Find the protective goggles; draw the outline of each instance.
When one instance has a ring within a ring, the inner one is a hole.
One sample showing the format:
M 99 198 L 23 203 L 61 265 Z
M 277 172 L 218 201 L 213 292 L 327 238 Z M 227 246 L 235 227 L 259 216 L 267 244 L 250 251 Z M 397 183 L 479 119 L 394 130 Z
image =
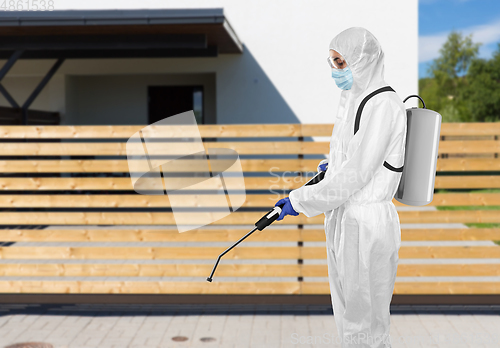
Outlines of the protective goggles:
M 327 59 L 328 63 L 332 69 L 344 69 L 347 65 L 346 61 L 338 57 L 334 58 L 333 58 L 329 56 Z

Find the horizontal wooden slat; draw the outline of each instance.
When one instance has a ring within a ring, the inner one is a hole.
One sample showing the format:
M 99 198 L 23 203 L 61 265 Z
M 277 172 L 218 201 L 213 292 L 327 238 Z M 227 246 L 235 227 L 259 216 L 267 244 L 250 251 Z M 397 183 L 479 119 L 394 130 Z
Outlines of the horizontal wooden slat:
M 108 142 L 102 143 L 20 143 L 3 143 L 0 152 L 0 156 L 61 156 L 65 155 L 80 156 L 126 156 L 126 142 L 112 143 Z M 234 150 L 240 155 L 253 155 L 262 154 L 266 155 L 289 154 L 327 154 L 329 150 L 329 142 L 300 141 L 285 141 L 265 142 L 248 141 L 244 142 L 203 142 L 205 149 L 214 148 L 229 148 Z M 454 141 L 440 141 L 438 154 L 491 154 L 500 152 L 500 141 L 488 140 L 473 140 L 467 141 L 458 140 Z M 156 155 L 179 154 L 186 154 L 189 143 L 161 142 L 148 143 L 148 150 Z M 199 146 L 193 142 L 192 146 Z M 198 152 L 197 147 L 193 152 Z
M 0 207 L 11 208 L 23 208 L 28 207 L 47 208 L 51 207 L 80 208 L 170 208 L 171 205 L 167 195 L 141 195 L 135 194 L 133 195 L 0 195 Z M 176 197 L 176 206 L 189 207 L 227 207 L 227 201 L 219 199 L 221 196 L 208 194 L 189 194 Z M 245 196 L 237 194 L 230 196 L 238 201 L 246 198 L 245 202 L 241 207 L 269 207 L 269 209 L 281 198 L 276 195 L 269 195 L 250 194 Z
M 0 156 L 61 156 L 65 155 L 80 156 L 127 156 L 126 143 L 112 143 L 108 142 L 102 143 L 21 143 L 3 143 L 0 149 Z M 329 142 L 297 141 L 286 141 L 264 142 L 248 141 L 246 142 L 204 142 L 203 144 L 206 149 L 215 148 L 229 148 L 234 150 L 240 155 L 253 155 L 262 154 L 266 155 L 281 154 L 327 154 L 329 151 Z M 148 152 L 158 155 L 169 155 L 190 153 L 186 148 L 189 144 L 184 143 L 166 142 L 148 143 Z M 192 143 L 193 148 L 199 144 Z M 193 152 L 198 152 L 197 147 Z
M 413 259 L 417 258 L 428 259 L 428 258 L 432 259 L 465 258 L 463 259 L 472 258 L 500 258 L 500 246 L 455 246 L 457 247 L 437 246 L 404 246 L 400 248 L 399 255 L 400 258 L 405 258 Z
M 4 281 L 0 280 L 0 293 L 86 293 L 90 294 L 94 293 L 131 294 L 300 294 L 300 282 L 219 282 L 215 278 L 212 283 L 204 281 L 196 282 L 175 282 L 127 281 L 15 281 Z
M 402 246 L 399 251 L 399 257 L 402 259 L 437 259 L 460 258 L 468 259 L 469 258 L 500 258 L 500 246 L 420 246 Z M 325 248 L 315 247 L 303 247 L 301 250 L 301 259 L 322 259 L 326 258 L 326 253 Z
M 484 222 L 493 223 L 500 223 L 500 213 L 496 210 L 475 210 L 467 211 L 469 210 L 455 211 L 441 211 L 399 211 L 398 213 L 401 223 L 486 223 Z
M 303 137 L 314 136 L 331 136 L 333 131 L 334 125 L 333 123 L 329 124 L 301 124 L 301 129 L 302 135 Z
M 7 173 L 129 173 L 129 166 L 127 160 L 5 160 L 0 162 L 0 172 Z M 276 173 L 287 171 L 292 172 L 316 172 L 318 163 L 318 159 L 242 159 L 241 164 L 243 172 L 253 172 Z M 500 170 L 500 159 L 490 158 L 453 158 L 449 159 L 438 159 L 437 164 L 437 171 L 496 171 Z M 182 160 L 183 163 L 178 167 L 169 166 L 165 171 L 173 173 L 176 172 L 183 172 L 190 170 L 195 172 L 200 170 L 199 161 L 193 160 Z M 134 166 L 140 167 L 142 164 L 144 168 L 148 167 L 147 161 L 136 160 Z
M 0 156 L 65 156 L 69 155 L 76 156 L 127 156 L 126 143 L 53 143 L 21 143 L 4 143 L 0 149 Z M 323 155 L 329 153 L 329 143 L 308 141 L 303 142 L 295 141 L 291 142 L 287 141 L 263 142 L 249 141 L 245 142 L 204 142 L 205 149 L 214 148 L 229 148 L 234 150 L 240 155 L 254 155 L 261 154 L 268 155 L 291 154 L 319 154 Z M 479 140 L 472 141 L 440 141 L 438 154 L 491 154 L 500 152 L 500 141 Z M 186 153 L 186 143 L 163 143 L 159 142 L 148 145 L 148 149 L 158 155 Z M 157 150 L 151 150 L 156 146 Z
M 31 178 L 12 178 L 0 177 L 0 190 L 6 191 L 11 190 L 23 191 L 34 190 L 42 191 L 45 190 L 71 190 L 126 190 L 133 191 L 133 187 L 130 178 L 77 177 L 65 178 L 56 177 L 54 178 L 35 177 Z M 279 195 L 283 189 L 291 190 L 300 187 L 312 178 L 312 171 L 310 175 L 304 176 L 303 178 L 297 177 L 244 177 L 245 190 L 268 190 Z M 473 189 L 492 188 L 500 188 L 500 176 L 485 176 L 436 176 L 435 181 L 435 189 L 463 188 Z M 230 179 L 227 184 L 227 189 L 235 189 L 238 187 Z
M 23 242 L 27 241 L 46 242 L 143 242 L 185 242 L 189 241 L 196 242 L 235 241 L 247 233 L 248 229 L 222 229 L 208 229 L 194 230 L 183 233 L 178 233 L 177 229 L 49 229 L 36 230 L 30 229 L 0 229 L 0 240 L 8 242 Z M 434 229 L 406 229 L 402 228 L 402 241 L 465 241 L 488 240 L 500 240 L 500 228 L 472 228 L 454 229 L 450 228 Z M 325 241 L 325 233 L 323 229 L 275 229 L 269 228 L 262 231 L 255 231 L 247 241 L 299 241 L 312 242 Z
M 495 153 L 500 153 L 500 141 L 490 140 L 446 140 L 444 141 L 440 141 L 439 144 L 438 153 L 441 154 L 445 153 L 448 154 L 472 154 Z
M 214 229 L 196 230 L 180 233 L 175 229 L 165 230 L 167 229 L 45 229 L 41 230 L 21 229 L 16 229 L 10 230 L 4 229 L 0 229 L 0 241 L 30 241 L 65 242 L 113 242 L 137 242 L 141 241 L 148 242 L 184 242 L 188 241 L 197 242 L 236 241 L 249 232 L 248 229 Z M 299 229 L 275 229 L 269 228 L 262 231 L 255 231 L 246 241 L 300 241 L 304 239 L 319 241 L 324 240 L 324 230 L 314 229 L 301 230 Z
M 134 276 L 151 277 L 202 277 L 206 278 L 212 270 L 213 265 L 197 264 L 164 264 L 160 265 L 138 264 L 24 264 L 0 264 L 0 276 L 59 276 L 64 277 L 71 276 L 75 277 L 98 276 L 125 276 L 130 277 Z M 297 277 L 301 276 L 301 264 L 287 265 L 233 264 L 220 264 L 217 269 L 217 277 Z
M 147 294 L 330 294 L 329 284 L 325 282 L 219 282 L 215 279 L 213 283 L 203 282 L 162 282 L 140 281 L 33 281 L 26 280 L 6 281 L 0 281 L 0 293 L 55 293 L 94 294 L 98 293 Z M 393 294 L 500 294 L 500 282 L 396 282 Z
M 44 208 L 52 207 L 81 208 L 170 208 L 171 205 L 167 195 L 138 195 L 133 195 L 0 195 L 0 207 L 13 208 L 33 207 Z M 192 193 L 191 195 L 176 196 L 176 207 L 182 206 L 183 207 L 227 207 L 227 201 L 221 200 L 219 195 L 203 194 L 197 195 Z M 274 195 L 247 195 L 246 200 L 242 207 L 267 207 L 272 208 L 279 198 Z M 236 194 L 231 198 L 245 199 L 245 196 Z
M 463 123 L 447 122 L 441 124 L 441 129 L 440 136 L 458 136 L 495 135 L 500 135 L 500 122 L 469 122 Z
M 18 138 L 39 139 L 62 138 L 90 138 L 94 139 L 111 138 L 128 138 L 148 125 L 116 126 L 105 126 L 93 125 L 91 126 L 0 126 L 0 138 Z M 236 125 L 198 125 L 202 137 L 210 138 L 221 137 L 273 137 L 328 136 L 332 134 L 334 124 L 240 124 Z M 500 122 L 468 122 L 466 123 L 442 123 L 440 135 L 446 136 L 500 135 Z M 175 131 L 173 135 L 182 134 L 182 126 L 169 127 L 161 126 L 150 126 L 157 129 L 162 128 L 169 128 Z
M 128 138 L 148 125 L 118 126 L 102 126 L 95 125 L 91 126 L 0 126 L 0 138 L 6 138 L 51 139 L 58 138 L 65 139 L 88 138 L 96 139 L 111 138 Z M 239 124 L 237 125 L 198 125 L 201 137 L 210 138 L 245 137 L 282 137 L 319 136 L 331 136 L 334 124 L 300 125 L 302 124 Z M 191 126 L 178 126 L 151 126 L 148 128 L 157 130 L 159 134 L 165 137 L 178 137 L 185 133 L 182 129 L 187 129 L 190 135 Z
M 54 177 L 54 178 L 35 177 L 31 178 L 10 178 L 0 177 L 0 190 L 98 190 L 126 190 L 133 191 L 132 183 L 130 178 L 115 178 L 91 177 L 83 178 L 79 177 L 65 178 Z M 313 177 L 310 175 L 303 178 L 293 177 L 287 178 L 267 177 L 245 177 L 244 180 L 246 190 L 270 190 L 271 192 L 283 189 L 292 189 L 300 187 Z M 230 179 L 225 181 L 227 189 L 236 189 L 240 187 Z M 215 189 L 221 189 L 223 186 L 217 186 L 215 182 L 213 185 Z M 498 181 L 500 186 L 500 177 Z
M 433 201 L 427 205 L 429 206 L 485 206 L 500 205 L 500 193 L 437 193 L 433 195 Z M 393 203 L 397 206 L 403 206 L 405 205 L 393 199 Z
M 263 212 L 235 212 L 228 215 L 223 212 L 216 212 L 176 213 L 174 218 L 173 213 L 165 212 L 129 212 L 125 213 L 119 212 L 2 212 L 0 216 L 0 225 L 24 224 L 35 225 L 157 225 L 191 225 L 195 224 L 206 225 L 245 225 L 250 227 L 263 216 Z M 495 210 L 480 210 L 478 211 L 399 211 L 398 213 L 401 223 L 500 223 L 500 214 Z M 301 214 L 297 216 L 290 216 L 273 224 L 278 225 L 319 224 L 324 224 L 324 214 L 309 218 Z
M 93 195 L 8 195 L 0 195 L 0 207 L 7 208 L 25 208 L 29 207 L 38 208 L 55 208 L 59 207 L 70 208 L 165 208 L 172 207 L 167 195 L 101 195 L 97 194 Z M 500 193 L 447 193 L 445 194 L 434 194 L 432 202 L 427 206 L 467 206 L 472 205 L 479 206 L 500 205 Z M 227 202 L 221 202 L 217 195 L 206 194 L 202 195 L 191 194 L 177 197 L 176 204 L 186 207 L 196 207 L 200 206 L 223 207 L 227 206 Z M 271 207 L 279 199 L 287 195 L 279 196 L 275 194 L 248 194 L 242 207 Z M 290 181 L 279 180 L 283 185 L 282 189 L 288 189 L 291 185 Z M 395 206 L 406 206 L 395 199 L 391 200 Z M 241 197 L 236 193 L 233 197 Z
M 500 282 L 396 282 L 393 294 L 411 294 L 415 295 L 434 294 L 500 294 Z M 330 294 L 329 285 L 327 282 L 301 282 L 301 294 Z
M 10 161 L 0 161 L 0 172 L 7 173 L 129 173 L 129 165 L 127 160 L 12 160 Z M 270 160 L 260 159 L 250 160 L 241 160 L 241 167 L 244 172 L 275 172 L 294 171 L 296 172 L 317 171 L 318 160 L 302 159 L 276 159 Z M 178 160 L 183 162 L 177 167 L 169 166 L 164 170 L 171 173 L 191 171 L 197 172 L 203 170 L 200 165 L 200 160 Z M 134 164 L 134 168 L 146 168 L 149 166 L 147 160 L 133 160 Z M 490 161 L 488 158 L 484 161 Z
M 0 214 L 0 225 L 25 224 L 48 225 L 46 224 L 65 225 L 179 225 L 191 225 L 195 224 L 206 225 L 246 225 L 250 229 L 265 214 L 262 212 L 235 212 L 228 215 L 224 212 L 198 212 L 194 215 L 192 212 L 176 213 L 174 218 L 173 213 L 165 212 L 142 212 L 138 213 L 134 212 L 96 212 L 76 212 L 72 213 L 62 212 L 5 212 Z M 302 214 L 291 219 L 285 219 L 272 223 L 276 225 L 317 224 L 323 224 L 324 218 L 323 214 L 309 218 Z
M 0 240 L 10 242 L 34 241 L 57 242 L 136 242 L 140 241 L 155 242 L 184 242 L 189 241 L 196 242 L 235 241 L 247 233 L 248 229 L 216 229 L 194 230 L 179 234 L 176 229 L 48 229 L 39 230 L 24 229 L 0 229 Z M 500 240 L 500 228 L 471 228 L 455 229 L 444 228 L 440 229 L 402 229 L 402 241 L 464 241 L 487 240 Z M 325 233 L 323 229 L 274 229 L 270 228 L 263 231 L 255 231 L 247 241 L 301 241 L 312 242 L 325 241 Z
M 222 247 L 89 247 L 22 247 L 11 246 L 7 247 L 0 247 L 0 258 L 5 259 L 114 259 L 118 260 L 153 259 L 213 259 L 226 249 Z M 457 258 L 500 258 L 500 246 L 453 246 L 448 247 L 434 246 L 402 246 L 399 251 L 399 258 L 421 259 L 434 258 L 438 259 Z M 326 252 L 324 247 L 239 247 L 226 254 L 224 258 L 233 259 L 326 259 Z
M 18 264 L 0 264 L 0 276 L 16 276 L 78 277 L 93 277 L 97 276 L 108 277 L 114 276 L 139 277 L 206 277 L 211 271 L 213 266 L 204 264 L 160 264 L 154 265 L 144 264 L 30 264 L 16 263 Z M 217 277 L 328 277 L 327 265 L 317 265 L 291 264 L 275 265 L 247 264 L 221 264 L 217 269 Z M 398 264 L 397 277 L 423 277 L 446 276 L 500 276 L 500 264 Z
M 399 264 L 398 269 L 397 276 L 402 277 L 415 277 L 452 276 L 500 276 L 500 259 L 498 264 Z
M 500 228 L 469 228 L 455 229 L 451 228 L 433 229 L 402 229 L 402 241 L 465 241 L 488 240 L 500 240 Z
M 490 158 L 459 158 L 441 159 L 441 158 L 437 160 L 436 171 L 496 171 L 500 170 L 500 159 Z
M 405 282 L 396 283 L 395 287 L 394 294 L 500 294 L 500 282 L 421 282 L 417 283 Z
M 21 247 L 11 246 L 9 247 L 0 247 L 0 258 L 5 259 L 95 259 L 123 260 L 146 259 L 152 260 L 161 259 L 214 259 L 227 248 L 221 247 L 40 247 Z M 224 256 L 227 259 L 300 259 L 302 250 L 298 247 L 244 247 L 236 248 Z
M 500 176 L 487 175 L 481 176 L 474 175 L 466 176 L 450 176 L 440 175 L 435 177 L 435 189 L 472 189 L 495 188 L 500 188 Z
M 498 264 L 398 264 L 397 275 L 399 277 L 416 277 L 455 276 L 500 276 L 500 259 Z M 301 272 L 301 276 L 306 277 L 328 277 L 328 272 L 327 265 L 302 265 Z M 8 269 L 18 275 L 29 274 L 23 270 L 18 270 L 18 265 L 14 265 Z M 237 276 L 236 274 L 232 276 Z

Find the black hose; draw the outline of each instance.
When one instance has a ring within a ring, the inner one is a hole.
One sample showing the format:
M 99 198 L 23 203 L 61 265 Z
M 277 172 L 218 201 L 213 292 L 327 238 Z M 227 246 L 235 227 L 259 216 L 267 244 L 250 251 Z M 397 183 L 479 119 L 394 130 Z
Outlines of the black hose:
M 425 108 L 426 110 L 426 106 L 424 101 L 420 96 L 416 95 L 412 95 L 408 96 L 405 100 L 404 98 L 403 103 L 406 102 L 409 98 L 414 97 L 418 98 L 422 102 L 424 110 Z

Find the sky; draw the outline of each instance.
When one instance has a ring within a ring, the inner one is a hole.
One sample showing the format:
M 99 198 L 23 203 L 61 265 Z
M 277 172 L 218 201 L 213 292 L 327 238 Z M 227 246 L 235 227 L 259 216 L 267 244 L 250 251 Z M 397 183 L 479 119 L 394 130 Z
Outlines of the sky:
M 419 0 L 419 78 L 428 76 L 427 69 L 432 60 L 439 56 L 439 50 L 447 39 L 447 35 L 453 30 L 460 31 L 464 36 L 472 34 L 472 41 L 482 43 L 479 49 L 479 57 L 489 59 L 494 51 L 497 50 L 497 45 L 500 41 L 500 0 Z

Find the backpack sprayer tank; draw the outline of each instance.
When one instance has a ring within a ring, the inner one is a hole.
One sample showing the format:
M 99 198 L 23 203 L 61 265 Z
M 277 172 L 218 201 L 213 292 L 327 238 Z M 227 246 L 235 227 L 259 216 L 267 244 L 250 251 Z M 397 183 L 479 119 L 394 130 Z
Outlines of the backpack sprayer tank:
M 432 202 L 433 198 L 440 133 L 442 117 L 440 114 L 432 110 L 427 109 L 423 100 L 419 96 L 411 95 L 404 100 L 404 102 L 411 97 L 417 97 L 422 101 L 423 109 L 414 107 L 406 110 L 407 114 L 407 125 L 404 166 L 400 182 L 394 198 L 405 205 L 416 206 L 426 205 Z

